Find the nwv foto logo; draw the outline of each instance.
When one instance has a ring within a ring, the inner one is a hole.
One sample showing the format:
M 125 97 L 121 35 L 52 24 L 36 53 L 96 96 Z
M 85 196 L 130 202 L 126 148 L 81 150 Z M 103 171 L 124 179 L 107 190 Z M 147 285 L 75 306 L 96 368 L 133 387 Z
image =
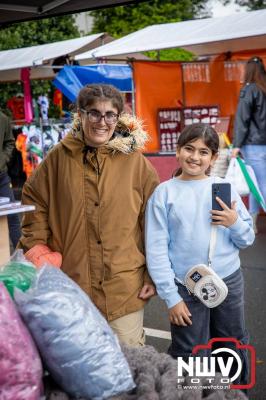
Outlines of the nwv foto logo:
M 184 375 L 189 375 L 191 384 L 196 384 L 200 383 L 200 377 L 205 377 L 208 383 L 212 383 L 216 374 L 217 366 L 222 376 L 220 383 L 230 385 L 230 388 L 235 389 L 249 389 L 255 385 L 255 370 L 256 360 L 255 349 L 250 345 L 242 345 L 236 338 L 214 338 L 209 341 L 207 345 L 198 345 L 193 348 L 192 356 L 186 361 L 181 357 L 177 357 L 177 383 L 184 383 Z M 243 367 L 241 359 L 237 351 L 238 350 L 248 351 L 251 365 L 250 382 L 247 384 L 233 384 L 240 377 Z M 199 351 L 207 348 L 210 352 L 210 357 L 195 356 Z M 225 347 L 225 342 L 231 342 L 230 347 L 233 347 L 232 342 L 236 350 L 232 350 L 232 348 Z M 217 347 L 217 343 L 221 343 L 221 347 L 212 350 L 213 344 L 216 343 L 215 347 Z M 225 355 L 222 357 L 217 355 L 221 353 Z M 233 364 L 234 365 L 233 374 L 232 372 Z

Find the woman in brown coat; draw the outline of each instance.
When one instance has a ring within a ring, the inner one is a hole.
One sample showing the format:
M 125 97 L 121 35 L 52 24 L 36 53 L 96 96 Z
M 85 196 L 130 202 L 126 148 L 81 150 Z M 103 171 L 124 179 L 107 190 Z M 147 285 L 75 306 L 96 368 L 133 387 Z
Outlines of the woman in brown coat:
M 143 345 L 143 309 L 146 300 L 154 294 L 155 290 L 146 269 L 143 237 L 144 213 L 147 200 L 159 182 L 158 176 L 149 162 L 139 150 L 144 146 L 147 136 L 139 121 L 129 115 L 121 114 L 123 110 L 123 99 L 119 91 L 110 85 L 88 85 L 80 91 L 77 101 L 77 112 L 74 116 L 73 129 L 61 142 L 50 151 L 46 158 L 24 185 L 22 199 L 24 204 L 36 204 L 36 212 L 25 215 L 22 224 L 22 235 L 19 246 L 31 254 L 38 245 L 48 246 L 51 251 L 62 254 L 62 270 L 82 287 L 109 322 L 122 341 L 134 345 Z

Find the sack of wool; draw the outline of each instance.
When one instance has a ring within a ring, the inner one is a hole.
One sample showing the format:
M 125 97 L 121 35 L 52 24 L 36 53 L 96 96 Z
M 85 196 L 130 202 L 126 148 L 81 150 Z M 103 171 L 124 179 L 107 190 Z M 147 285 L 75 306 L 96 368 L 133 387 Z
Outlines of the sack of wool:
M 211 384 L 208 381 L 210 377 L 199 377 L 200 383 L 194 384 L 192 389 L 189 376 L 184 377 L 184 383 L 177 385 L 177 361 L 167 354 L 161 353 L 151 346 L 145 346 L 138 348 L 131 346 L 122 345 L 122 350 L 126 357 L 132 372 L 137 388 L 129 393 L 124 393 L 109 399 L 111 400 L 198 400 L 202 399 L 207 400 L 248 400 L 244 393 L 238 390 L 225 388 L 221 390 L 221 375 L 217 373 Z M 55 383 L 50 376 L 46 376 L 44 383 L 45 388 L 46 400 L 75 400 L 74 398 L 61 390 Z
M 0 282 L 0 371 L 0 400 L 39 400 L 42 393 L 42 366 L 39 354 L 28 330 L 22 321 L 10 296 L 7 290 L 2 282 Z
M 28 290 L 30 286 L 36 275 L 36 269 L 33 264 L 23 260 L 19 261 L 10 260 L 8 263 L 0 268 L 0 281 L 2 281 L 6 287 L 11 296 L 14 297 L 14 289 L 17 288 L 23 291 Z
M 117 339 L 106 321 L 85 293 L 69 278 L 60 270 L 50 266 L 44 266 L 37 273 L 37 279 L 29 290 L 25 293 L 15 292 L 15 301 L 35 340 L 48 370 L 56 382 L 68 393 L 77 398 L 79 397 L 101 400 L 132 389 L 135 387 L 128 364 L 122 352 Z

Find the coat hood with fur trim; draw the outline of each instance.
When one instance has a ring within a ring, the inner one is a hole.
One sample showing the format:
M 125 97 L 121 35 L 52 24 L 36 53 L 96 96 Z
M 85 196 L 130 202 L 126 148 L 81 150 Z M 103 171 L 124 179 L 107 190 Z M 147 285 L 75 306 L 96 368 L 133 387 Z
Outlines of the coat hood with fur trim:
M 102 147 L 108 150 L 112 153 L 120 152 L 126 154 L 134 152 L 138 150 L 143 150 L 146 143 L 149 139 L 147 132 L 143 128 L 142 121 L 135 117 L 131 115 L 127 114 L 122 114 L 118 120 L 114 134 L 110 140 L 104 145 Z M 80 128 L 80 121 L 79 117 L 75 113 L 73 123 L 73 128 L 71 132 L 61 141 L 62 145 L 72 152 L 80 151 L 81 145 L 83 148 L 86 146 L 84 141 L 83 134 Z

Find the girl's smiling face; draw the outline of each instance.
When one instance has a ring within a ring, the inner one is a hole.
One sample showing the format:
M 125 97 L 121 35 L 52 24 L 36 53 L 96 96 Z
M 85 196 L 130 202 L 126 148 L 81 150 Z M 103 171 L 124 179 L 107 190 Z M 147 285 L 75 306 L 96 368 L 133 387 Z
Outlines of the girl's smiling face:
M 178 178 L 184 180 L 197 180 L 206 178 L 206 172 L 210 166 L 212 166 L 218 155 L 217 154 L 213 154 L 211 149 L 206 145 L 202 139 L 198 139 L 187 143 L 183 147 L 178 147 L 176 152 L 177 160 L 179 161 L 182 172 Z

